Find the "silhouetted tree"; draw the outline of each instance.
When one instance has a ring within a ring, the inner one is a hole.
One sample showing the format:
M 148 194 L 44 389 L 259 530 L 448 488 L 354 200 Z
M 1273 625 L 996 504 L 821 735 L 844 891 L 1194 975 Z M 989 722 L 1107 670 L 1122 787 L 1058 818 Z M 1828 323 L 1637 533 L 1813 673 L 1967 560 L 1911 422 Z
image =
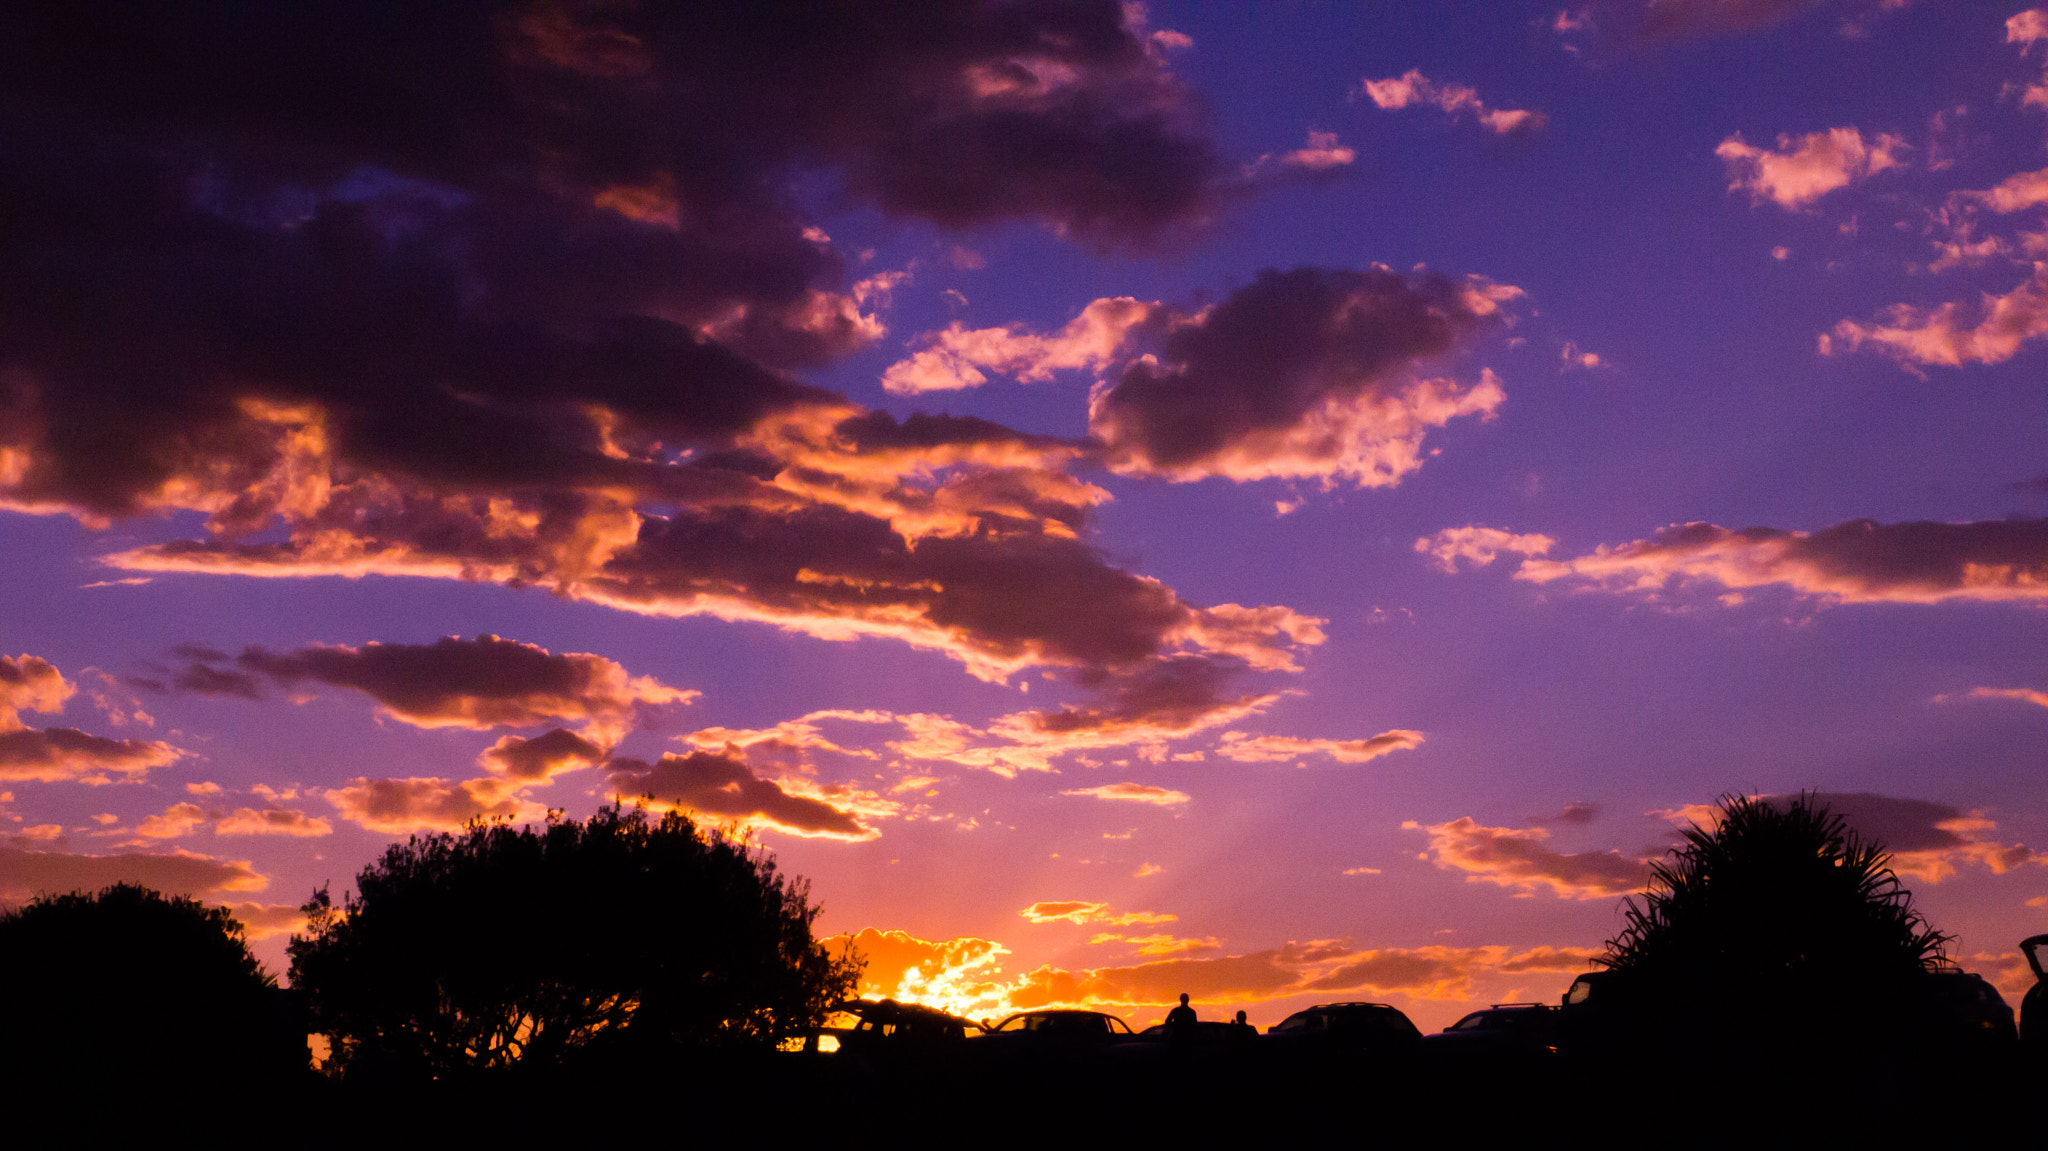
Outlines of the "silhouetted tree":
M 1653 867 L 1650 891 L 1624 903 L 1625 929 L 1608 943 L 1602 961 L 1624 981 L 1626 998 L 1651 1030 L 1692 1045 L 1727 1043 L 1750 1049 L 1785 1037 L 1829 1043 L 1903 1040 L 1913 1028 L 1923 974 L 1942 965 L 1948 936 L 1928 926 L 1892 870 L 1882 844 L 1865 840 L 1807 794 L 1787 802 L 1724 796 L 1712 827 L 1693 827 L 1670 857 Z
M 0 1080 L 25 1099 L 87 1090 L 124 1093 L 250 1088 L 252 1077 L 273 1079 L 305 1071 L 308 1064 L 305 1028 L 293 1029 L 274 983 L 245 946 L 242 926 L 225 910 L 127 883 L 95 893 L 40 897 L 0 918 Z
M 543 826 L 475 823 L 461 833 L 415 836 L 358 874 L 355 893 L 337 909 L 324 887 L 306 904 L 310 932 L 290 941 L 292 982 L 310 993 L 316 1026 L 330 1035 L 342 1064 L 367 1057 L 435 1076 L 466 1069 L 557 1063 L 580 1051 L 772 1046 L 815 1025 L 853 986 L 860 966 L 851 956 L 833 958 L 814 939 L 807 883 L 783 878 L 771 860 L 673 813 L 659 820 L 613 806 L 582 822 L 551 816 Z

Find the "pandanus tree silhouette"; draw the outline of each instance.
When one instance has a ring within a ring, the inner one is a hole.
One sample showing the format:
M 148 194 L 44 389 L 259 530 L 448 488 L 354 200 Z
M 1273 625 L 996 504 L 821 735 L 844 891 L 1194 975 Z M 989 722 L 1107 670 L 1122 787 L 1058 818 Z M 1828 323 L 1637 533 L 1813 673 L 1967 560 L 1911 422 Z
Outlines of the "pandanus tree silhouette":
M 1882 843 L 1865 839 L 1808 793 L 1787 800 L 1724 796 L 1708 826 L 1694 826 L 1666 860 L 1653 866 L 1650 890 L 1624 903 L 1625 928 L 1609 942 L 1602 960 L 1624 988 L 1640 1033 L 1695 1047 L 1714 1046 L 1759 1052 L 1789 1041 L 1797 1049 L 1862 1040 L 1892 1047 L 1911 1040 L 1925 973 L 1945 967 L 1948 936 L 1928 925 L 1891 868 Z

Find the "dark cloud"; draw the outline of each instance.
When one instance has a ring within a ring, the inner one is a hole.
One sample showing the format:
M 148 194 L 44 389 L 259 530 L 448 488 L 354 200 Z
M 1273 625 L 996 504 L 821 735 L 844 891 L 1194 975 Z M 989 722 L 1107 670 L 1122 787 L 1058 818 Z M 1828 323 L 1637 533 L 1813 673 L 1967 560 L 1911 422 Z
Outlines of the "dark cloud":
M 1991 837 L 1998 824 L 1980 812 L 1967 811 L 1937 802 L 1869 793 L 1815 793 L 1813 798 L 1867 840 L 1879 841 L 1893 856 L 1892 865 L 1900 874 L 1934 883 L 1954 875 L 1959 865 L 1975 864 L 2000 874 L 2028 862 L 2041 862 L 2025 844 L 2002 844 Z M 1782 809 L 1794 802 L 1795 796 L 1777 796 L 1768 801 Z
M 1090 422 L 1112 468 L 1189 480 L 1217 474 L 1234 478 L 1304 477 L 1374 486 L 1392 484 L 1419 465 L 1420 438 L 1457 415 L 1490 413 L 1502 396 L 1490 377 L 1468 389 L 1447 380 L 1420 380 L 1410 369 L 1459 347 L 1501 317 L 1500 304 L 1520 291 L 1476 280 L 1459 282 L 1440 275 L 1405 276 L 1377 266 L 1363 271 L 1307 267 L 1267 272 L 1214 307 L 1192 315 L 1161 308 L 1147 325 L 1158 332 L 1156 355 L 1132 360 L 1092 404 Z
M 458 782 L 440 778 L 357 778 L 342 787 L 327 789 L 323 795 L 342 817 L 369 830 L 398 836 L 418 831 L 453 831 L 476 819 L 536 817 L 541 813 L 520 799 L 512 787 L 493 777 Z
M 2048 519 L 2016 518 L 1968 523 L 1850 521 L 1812 533 L 1758 527 L 1734 531 L 1701 521 L 1668 527 L 1643 540 L 1599 548 L 1589 554 L 1567 560 L 1524 559 L 1516 578 L 1542 582 L 1568 579 L 1619 592 L 1652 592 L 1674 582 L 1707 581 L 1735 590 L 1774 585 L 1833 601 L 1931 603 L 1949 600 L 2048 601 Z
M 102 784 L 114 776 L 140 776 L 152 768 L 172 764 L 183 754 L 177 749 L 161 741 L 111 739 L 68 728 L 20 729 L 0 731 L 0 781 L 75 781 Z
M 269 882 L 246 862 L 218 859 L 190 853 L 136 853 L 105 856 L 33 851 L 0 845 L 0 900 L 21 901 L 35 896 L 97 890 L 119 882 L 144 885 L 169 894 L 202 897 L 219 893 L 262 890 Z
M 1565 853 L 1548 848 L 1549 831 L 1539 827 L 1522 829 L 1484 826 L 1466 816 L 1453 821 L 1425 826 L 1409 820 L 1402 827 L 1428 833 L 1430 853 L 1439 867 L 1465 872 L 1467 880 L 1529 890 L 1548 885 L 1559 897 L 1585 899 L 1606 897 L 1641 890 L 1649 883 L 1651 861 L 1612 850 Z
M 686 703 L 698 693 L 664 686 L 647 677 L 631 677 L 616 662 L 585 653 L 554 654 L 537 646 L 483 634 L 472 641 L 449 636 L 430 644 L 313 645 L 278 654 L 253 646 L 234 659 L 235 667 L 223 671 L 196 662 L 178 675 L 178 685 L 221 683 L 236 694 L 257 696 L 258 675 L 292 690 L 308 682 L 356 690 L 373 697 L 391 717 L 422 727 L 525 727 L 562 719 L 587 721 L 614 736 L 640 710 Z M 545 744 L 533 753 L 546 755 L 560 749 Z
M 510 735 L 503 737 L 480 757 L 480 761 L 487 769 L 517 780 L 544 781 L 557 774 L 597 765 L 603 762 L 608 753 L 606 748 L 568 730 L 557 728 L 537 737 L 526 739 Z
M 856 815 L 817 798 L 791 793 L 778 783 L 758 777 L 746 763 L 725 755 L 696 751 L 686 756 L 666 755 L 653 764 L 625 757 L 612 761 L 611 788 L 623 798 L 650 797 L 654 802 L 688 809 L 703 815 L 768 825 L 793 834 L 853 840 L 873 839 L 878 833 L 863 824 Z
M 1562 811 L 1551 815 L 1530 818 L 1527 822 L 1533 827 L 1547 827 L 1559 824 L 1578 825 L 1589 823 L 1598 817 L 1601 811 L 1601 804 L 1574 801 L 1566 803 Z

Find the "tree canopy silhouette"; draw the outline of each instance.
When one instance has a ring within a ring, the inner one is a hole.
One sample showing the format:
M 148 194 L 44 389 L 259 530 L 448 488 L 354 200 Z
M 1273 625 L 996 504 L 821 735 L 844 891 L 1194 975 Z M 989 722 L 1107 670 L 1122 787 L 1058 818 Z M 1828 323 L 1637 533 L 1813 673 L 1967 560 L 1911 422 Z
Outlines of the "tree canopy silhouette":
M 1602 961 L 1626 983 L 1629 999 L 1662 1025 L 1687 1027 L 1691 1038 L 1748 1041 L 1768 1032 L 1796 1029 L 1844 1041 L 1852 1031 L 1899 1036 L 1910 1030 L 1925 972 L 1942 967 L 1948 936 L 1928 926 L 1888 863 L 1890 857 L 1879 842 L 1865 840 L 1808 794 L 1787 800 L 1725 796 L 1712 826 L 1694 826 L 1668 859 L 1653 866 L 1650 891 L 1624 903 L 1625 929 L 1608 943 Z
M 0 983 L 9 997 L 0 1016 L 0 1077 L 14 1090 L 72 1092 L 87 1084 L 128 1093 L 185 1090 L 201 1084 L 217 1089 L 249 1087 L 252 1079 L 303 1072 L 308 1063 L 305 1030 L 293 1030 L 278 1003 L 274 980 L 248 951 L 241 926 L 226 910 L 128 883 L 95 892 L 40 897 L 0 916 Z
M 310 993 L 316 1027 L 328 1033 L 342 1066 L 367 1055 L 430 1075 L 519 1064 L 552 1064 L 599 1048 L 772 1046 L 814 1025 L 852 988 L 860 967 L 852 956 L 832 957 L 814 940 L 807 882 L 781 875 L 770 858 L 672 813 L 654 822 L 643 812 L 610 806 L 581 822 L 552 815 L 542 826 L 476 822 L 460 833 L 413 836 L 358 874 L 355 893 L 337 908 L 323 886 L 306 905 L 310 931 L 290 942 L 292 982 Z

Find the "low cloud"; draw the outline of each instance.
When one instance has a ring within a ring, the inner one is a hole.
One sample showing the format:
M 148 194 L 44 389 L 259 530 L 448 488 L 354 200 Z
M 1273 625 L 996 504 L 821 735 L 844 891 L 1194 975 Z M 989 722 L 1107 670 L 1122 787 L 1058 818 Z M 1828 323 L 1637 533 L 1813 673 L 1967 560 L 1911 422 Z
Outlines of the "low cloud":
M 606 748 L 568 730 L 557 728 L 537 737 L 525 738 L 509 735 L 502 737 L 479 757 L 479 764 L 488 770 L 514 780 L 544 782 L 558 775 L 600 765 L 609 754 Z
M 1999 364 L 2014 358 L 2029 342 L 2048 336 L 2048 263 L 2036 262 L 2031 276 L 2002 296 L 1983 292 L 1975 303 L 1951 301 L 1927 309 L 1899 303 L 1884 311 L 1874 323 L 1841 319 L 1830 332 L 1817 337 L 1821 355 L 1855 352 L 1866 346 L 1911 368 L 1922 366 L 1959 367 L 1966 363 Z
M 110 739 L 67 728 L 28 729 L 0 730 L 0 781 L 77 782 L 102 785 L 117 777 L 138 778 L 151 769 L 170 765 L 185 753 L 161 741 Z
M 471 640 L 448 636 L 431 644 L 369 643 L 362 646 L 313 645 L 278 654 L 253 646 L 236 658 L 222 689 L 234 692 L 247 677 L 260 675 L 291 691 L 310 683 L 359 691 L 377 701 L 384 716 L 422 728 L 458 727 L 481 731 L 496 727 L 530 727 L 553 721 L 583 722 L 601 738 L 615 739 L 646 710 L 688 704 L 701 693 L 667 686 L 649 677 L 632 677 L 618 663 L 587 653 L 552 654 L 543 648 L 486 634 Z M 197 670 L 218 671 L 196 660 L 179 683 L 189 691 L 197 688 L 189 676 Z
M 1730 178 L 1729 191 L 1747 191 L 1755 202 L 1769 200 L 1786 209 L 1798 209 L 1835 190 L 1885 170 L 1905 167 L 1900 155 L 1906 148 L 1900 137 L 1881 133 L 1867 143 L 1856 127 L 1842 127 L 1800 136 L 1779 135 L 1776 150 L 1748 145 L 1739 132 L 1722 140 L 1715 153 L 1726 162 Z
M 1516 828 L 1483 826 L 1467 816 L 1444 823 L 1424 826 L 1414 821 L 1403 822 L 1403 828 L 1429 835 L 1429 853 L 1439 868 L 1465 872 L 1468 882 L 1485 882 L 1529 892 L 1547 886 L 1559 897 L 1584 900 L 1642 891 L 1649 882 L 1650 860 L 1626 856 L 1615 850 L 1561 853 L 1546 846 L 1551 833 L 1542 827 Z
M 1403 75 L 1379 80 L 1364 79 L 1357 91 L 1383 110 L 1396 110 L 1413 106 L 1433 106 L 1455 118 L 1472 118 L 1494 134 L 1504 135 L 1536 131 L 1548 124 L 1544 113 L 1530 110 L 1490 108 L 1482 101 L 1475 88 L 1460 84 L 1440 84 L 1430 80 L 1418 70 L 1411 69 Z
M 1522 562 L 1515 578 L 1541 583 L 1562 582 L 1591 590 L 1652 596 L 1695 583 L 1728 589 L 1723 602 L 1739 602 L 1742 590 L 1777 586 L 1830 603 L 2048 602 L 2048 519 L 2012 519 L 1956 524 L 1923 521 L 1888 525 L 1859 519 L 1811 533 L 1758 527 L 1736 531 L 1701 522 L 1670 526 L 1643 540 L 1598 548 L 1590 554 L 1563 560 L 1528 559 Z
M 1224 733 L 1216 749 L 1218 755 L 1243 762 L 1279 762 L 1312 755 L 1325 755 L 1343 763 L 1364 763 L 1395 751 L 1412 749 L 1424 743 L 1423 733 L 1396 728 L 1369 738 L 1350 740 L 1306 739 L 1283 736 L 1257 736 L 1235 731 Z
M 1262 272 L 1253 283 L 1197 314 L 1164 313 L 1147 351 L 1098 384 L 1090 402 L 1090 428 L 1112 470 L 1185 482 L 1216 476 L 1241 481 L 1282 478 L 1367 487 L 1393 486 L 1421 466 L 1425 434 L 1463 416 L 1489 417 L 1505 398 L 1497 378 L 1484 369 L 1474 385 L 1420 375 L 1421 364 L 1471 344 L 1485 330 L 1506 319 L 1500 305 L 1522 295 L 1519 289 L 1475 278 L 1460 282 L 1434 273 L 1403 276 L 1381 266 L 1362 271 L 1314 268 Z
M 423 831 L 456 831 L 472 820 L 498 818 L 514 819 L 538 817 L 542 812 L 506 788 L 504 782 L 493 777 L 461 781 L 430 777 L 358 778 L 339 788 L 329 788 L 322 794 L 342 818 L 371 831 L 398 836 Z
M 2029 703 L 2048 709 L 2048 691 L 2023 688 L 2007 688 L 1975 687 L 1968 694 L 1973 698 L 2010 699 Z
M 987 381 L 987 371 L 1010 376 L 1023 383 L 1051 381 L 1054 371 L 1102 369 L 1116 358 L 1129 331 L 1152 315 L 1159 306 L 1126 297 L 1096 299 L 1063 328 L 1045 335 L 1032 334 L 1021 325 L 971 330 L 956 322 L 946 329 L 919 336 L 912 356 L 887 368 L 881 378 L 886 391 L 902 395 L 976 387 Z
M 1065 921 L 1077 925 L 1099 924 L 1119 926 L 1160 924 L 1177 921 L 1174 914 L 1147 912 L 1113 912 L 1107 903 L 1083 901 L 1040 901 L 1020 911 L 1020 916 L 1035 924 Z
M 1182 792 L 1161 787 L 1130 782 L 1124 782 L 1085 788 L 1065 790 L 1059 794 L 1069 796 L 1086 796 L 1104 800 L 1125 801 L 1162 806 L 1174 806 L 1189 802 L 1190 796 Z
M 303 932 L 307 924 L 306 917 L 298 904 L 267 904 L 251 902 L 221 904 L 244 927 L 246 939 L 251 942 L 276 936 Z
M 35 851 L 0 845 L 0 899 L 19 902 L 39 895 L 52 895 L 78 891 L 92 892 L 117 883 L 139 884 L 170 894 L 204 898 L 222 893 L 264 890 L 269 881 L 246 861 L 223 860 L 188 852 L 93 855 Z
M 77 689 L 61 675 L 57 668 L 39 657 L 24 654 L 12 657 L 0 656 L 0 731 L 17 730 L 22 726 L 18 713 L 23 710 L 52 714 L 61 712 L 65 703 Z
M 829 953 L 838 954 L 849 945 L 866 959 L 857 994 L 867 998 L 889 998 L 932 1005 L 963 1014 L 989 1010 L 1000 994 L 991 971 L 1010 950 L 995 941 L 967 936 L 935 941 L 923 939 L 904 931 L 865 928 L 854 934 L 829 936 L 819 942 Z
M 843 809 L 824 798 L 792 792 L 793 781 L 782 783 L 759 777 L 747 763 L 728 755 L 699 751 L 684 755 L 665 755 L 652 765 L 640 760 L 622 758 L 611 761 L 610 788 L 623 800 L 649 796 L 655 804 L 688 810 L 713 819 L 730 819 L 799 836 L 861 841 L 875 838 L 881 833 L 863 823 L 856 812 Z
M 1541 534 L 1515 534 L 1503 530 L 1475 525 L 1441 530 L 1432 536 L 1417 538 L 1413 550 L 1430 558 L 1437 567 L 1446 572 L 1457 572 L 1459 560 L 1465 560 L 1473 567 L 1482 567 L 1492 563 L 1503 551 L 1528 556 L 1546 555 L 1556 543 L 1552 538 Z

